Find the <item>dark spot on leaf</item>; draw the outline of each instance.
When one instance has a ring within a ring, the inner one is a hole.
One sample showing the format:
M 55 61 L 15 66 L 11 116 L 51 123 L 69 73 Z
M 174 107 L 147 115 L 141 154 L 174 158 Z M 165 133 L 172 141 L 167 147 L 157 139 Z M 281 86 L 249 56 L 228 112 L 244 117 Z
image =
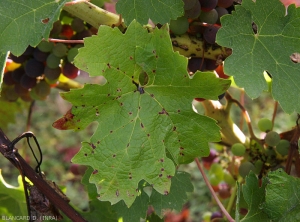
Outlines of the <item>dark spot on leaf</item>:
M 164 140 L 161 141 L 164 143 Z
M 257 35 L 257 30 L 258 28 L 256 24 L 257 23 L 252 22 L 252 29 L 255 35 L 256 33 Z
M 97 141 L 97 144 L 100 144 L 100 141 Z
M 129 176 L 129 179 L 132 179 L 132 176 Z
M 156 70 L 152 70 L 152 73 L 156 73 Z
M 82 97 L 85 95 L 81 94 Z
M 184 150 L 184 148 L 182 147 L 180 147 L 180 150 Z
M 138 109 L 140 110 L 141 108 L 139 105 Z
M 111 94 L 106 95 L 109 97 L 110 95 Z
M 99 112 L 96 112 L 96 116 L 99 116 Z
M 170 175 L 168 175 L 167 178 L 170 179 L 173 177 Z
M 150 94 L 151 97 L 154 98 L 154 94 Z
M 74 108 L 77 108 L 77 106 L 74 106 Z
M 162 177 L 162 174 L 159 174 L 159 177 Z
M 116 154 L 113 154 L 112 157 L 115 158 L 116 156 Z
M 164 168 L 161 168 L 161 171 L 164 171 Z
M 121 88 L 119 88 L 118 87 L 117 92 L 121 92 Z
M 116 190 L 116 195 L 118 198 L 119 194 L 119 190 Z
M 156 51 L 155 50 L 152 51 L 154 55 L 155 53 L 156 55 Z
M 120 103 L 120 106 L 123 106 L 123 103 Z
M 128 147 L 131 145 L 128 143 L 127 146 Z
M 168 195 L 170 193 L 168 191 L 164 191 L 164 195 Z
M 176 126 L 174 126 L 173 129 L 173 131 L 176 131 Z
M 178 140 L 179 143 L 181 140 Z
M 117 67 L 117 70 L 119 70 L 119 67 Z
M 85 107 L 85 105 L 82 105 L 82 107 Z
M 150 137 L 150 134 L 147 134 L 148 137 Z
M 89 144 L 94 150 L 96 147 L 93 143 L 89 143 Z
M 139 189 L 136 189 L 136 192 L 139 192 Z
M 184 156 L 184 155 L 181 151 L 179 154 L 180 156 Z
M 99 171 L 95 169 L 93 172 L 93 174 L 97 174 L 98 172 Z
M 138 89 L 138 91 L 141 93 L 139 94 L 144 94 L 144 88 L 139 86 Z
M 129 115 L 132 115 L 132 112 L 129 112 Z
M 94 150 L 90 153 L 94 154 Z
M 108 62 L 107 64 L 108 68 L 111 68 L 110 64 Z
M 164 159 L 162 158 L 161 157 L 160 162 L 164 162 Z
M 110 132 L 111 133 L 113 133 L 112 129 Z
M 164 114 L 169 115 L 167 111 L 163 108 L 161 112 L 158 113 L 160 114 Z
M 157 59 L 158 57 L 156 54 L 155 58 Z
M 177 110 L 178 113 L 182 111 L 178 110 Z
M 80 130 L 80 127 L 76 128 L 79 130 Z
M 77 122 L 80 122 L 80 119 L 78 119 Z
M 135 76 L 130 77 L 133 79 L 134 77 Z
M 43 24 L 47 24 L 49 22 L 50 18 L 44 18 L 46 19 L 41 19 L 41 21 Z
M 117 98 L 116 96 L 116 99 L 120 99 L 121 97 L 122 96 L 118 96 Z
M 101 71 L 104 72 L 104 70 Z
M 133 61 L 133 57 L 132 56 L 129 57 L 131 61 L 132 59 Z
M 84 155 L 87 156 L 86 152 Z
M 143 129 L 144 127 L 143 123 L 142 122 L 141 124 L 140 124 Z

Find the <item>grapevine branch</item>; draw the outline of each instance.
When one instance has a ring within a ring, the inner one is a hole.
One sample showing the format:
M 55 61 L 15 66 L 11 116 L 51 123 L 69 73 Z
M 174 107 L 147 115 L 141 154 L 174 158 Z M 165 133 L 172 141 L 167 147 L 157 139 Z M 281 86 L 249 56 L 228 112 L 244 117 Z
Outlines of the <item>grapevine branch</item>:
M 49 199 L 49 201 L 62 211 L 73 221 L 82 222 L 87 221 L 82 218 L 80 214 L 73 209 L 54 189 L 38 174 L 28 164 L 17 151 L 17 149 L 13 148 L 14 152 L 9 148 L 12 141 L 10 141 L 3 132 L 0 128 L 0 151 L 4 157 L 6 157 L 16 168 L 21 169 L 24 175 Z
M 209 189 L 213 197 L 217 203 L 223 213 L 229 221 L 230 222 L 234 222 L 234 220 L 227 211 L 221 202 L 218 198 L 211 185 L 209 182 L 209 181 L 198 159 L 199 158 L 195 158 L 195 163 L 196 161 L 197 166 L 201 173 L 207 186 Z

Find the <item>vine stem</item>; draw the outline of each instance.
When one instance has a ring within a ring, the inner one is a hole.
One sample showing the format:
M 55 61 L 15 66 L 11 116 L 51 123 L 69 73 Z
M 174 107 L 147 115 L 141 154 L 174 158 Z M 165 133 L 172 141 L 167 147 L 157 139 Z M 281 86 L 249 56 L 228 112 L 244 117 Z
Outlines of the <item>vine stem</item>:
M 206 184 L 208 187 L 213 197 L 217 203 L 223 213 L 229 221 L 229 222 L 233 222 L 235 221 L 230 215 L 225 208 L 221 202 L 218 198 L 211 185 L 209 182 L 209 181 L 202 167 L 201 166 L 200 162 L 197 157 L 196 159 L 195 157 L 195 161 L 198 167 L 198 168 L 202 175 Z
M 250 117 L 247 111 L 243 105 L 237 100 L 233 98 L 232 97 L 228 92 L 226 92 L 225 97 L 227 99 L 228 103 L 226 109 L 230 109 L 232 103 L 234 103 L 242 110 L 242 114 L 247 124 L 248 128 L 251 138 L 251 139 L 255 140 L 259 144 L 261 144 L 261 141 L 255 135 L 253 131 L 253 130 Z
M 278 102 L 276 101 L 275 100 L 274 107 L 272 118 L 272 126 L 274 129 L 274 124 L 277 111 L 278 107 Z
M 43 41 L 55 42 L 62 43 L 79 44 L 77 43 L 81 44 L 84 44 L 84 40 L 70 40 L 60 39 L 48 38 L 48 40 L 43 39 Z

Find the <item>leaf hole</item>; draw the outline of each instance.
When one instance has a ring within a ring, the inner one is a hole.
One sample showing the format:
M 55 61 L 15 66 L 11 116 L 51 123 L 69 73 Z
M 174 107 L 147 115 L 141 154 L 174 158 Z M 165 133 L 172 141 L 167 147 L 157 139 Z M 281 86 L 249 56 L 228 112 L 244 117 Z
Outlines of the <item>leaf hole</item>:
M 50 18 L 44 18 L 46 19 L 41 19 L 41 21 L 43 24 L 47 24 L 49 22 Z
M 170 193 L 168 191 L 164 191 L 164 195 L 168 195 Z
M 258 27 L 257 26 L 255 22 L 253 20 L 252 25 L 252 31 L 255 33 L 253 34 L 257 34 Z
M 99 116 L 99 112 L 96 112 L 96 116 Z
M 300 53 L 296 53 L 298 52 L 294 53 L 290 56 L 291 61 L 294 63 L 300 63 Z
M 119 194 L 119 190 L 116 190 L 116 195 L 118 198 Z

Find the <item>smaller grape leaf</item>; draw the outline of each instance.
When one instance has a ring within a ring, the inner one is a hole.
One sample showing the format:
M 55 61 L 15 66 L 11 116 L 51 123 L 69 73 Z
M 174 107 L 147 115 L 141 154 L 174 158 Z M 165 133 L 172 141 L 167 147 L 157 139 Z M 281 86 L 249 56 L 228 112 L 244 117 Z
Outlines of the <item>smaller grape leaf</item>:
M 58 20 L 61 9 L 68 0 L 42 0 L 44 1 L 36 0 L 32 0 L 28 1 L 24 0 L 1 0 L 0 3 L 0 52 L 5 53 L 10 50 L 14 55 L 18 56 L 22 54 L 26 49 L 30 45 L 34 47 L 38 45 L 38 44 L 43 38 L 48 39 L 53 23 Z
M 263 210 L 269 217 L 273 221 L 289 221 L 293 222 L 296 221 L 300 221 L 300 179 L 289 175 L 285 173 L 283 169 L 278 169 L 278 170 L 268 173 L 267 180 L 268 178 L 268 183 L 266 187 L 266 193 L 265 202 L 263 205 Z
M 262 184 L 263 185 L 259 186 L 259 181 L 256 175 L 251 171 L 247 177 L 245 183 L 242 187 L 243 196 L 245 200 L 248 205 L 248 211 L 247 215 L 240 221 L 244 222 L 261 221 L 268 221 L 268 216 L 262 209 L 262 203 L 264 202 L 265 198 L 265 188 L 267 184 L 267 181 L 265 177 L 262 180 Z
M 171 183 L 171 179 L 175 172 L 175 165 L 181 163 L 188 163 L 198 156 L 207 156 L 209 152 L 208 141 L 220 141 L 219 128 L 213 119 L 196 114 L 192 109 L 192 100 L 198 97 L 210 99 L 215 99 L 229 87 L 230 81 L 217 78 L 214 73 L 207 72 L 194 74 L 192 80 L 187 72 L 187 59 L 173 51 L 167 26 L 149 33 L 138 23 L 134 21 L 129 25 L 125 34 L 121 33 L 118 29 L 105 26 L 101 26 L 98 31 L 99 35 L 85 39 L 85 46 L 80 49 L 75 61 L 76 65 L 93 76 L 103 75 L 107 81 L 105 85 L 87 84 L 82 88 L 65 93 L 61 96 L 73 104 L 71 111 L 64 117 L 54 123 L 54 127 L 61 129 L 70 129 L 81 130 L 94 121 L 98 122 L 98 128 L 89 142 L 83 142 L 81 150 L 72 160 L 73 162 L 91 166 L 94 170 L 90 178 L 90 182 L 95 183 L 101 200 L 108 200 L 113 204 L 123 199 L 128 207 L 132 204 L 137 195 L 137 185 L 141 180 L 145 180 L 159 192 L 165 194 L 169 193 Z M 148 81 L 141 83 L 139 82 L 140 76 L 147 77 Z
M 150 201 L 149 205 L 152 205 L 157 215 L 162 218 L 163 217 L 166 210 L 175 210 L 179 213 L 181 211 L 183 206 L 187 201 L 188 200 L 187 193 L 192 192 L 193 192 L 194 188 L 192 183 L 191 182 L 191 177 L 189 173 L 183 172 L 178 171 L 174 177 L 172 179 L 172 183 L 169 195 L 165 196 L 162 195 L 154 190 L 153 191 L 151 196 L 150 197 Z
M 235 7 L 235 11 L 230 15 L 226 15 L 221 18 L 222 27 L 218 31 L 216 40 L 219 45 L 233 49 L 232 54 L 225 60 L 224 69 L 225 73 L 234 76 L 235 81 L 238 86 L 245 88 L 246 93 L 252 98 L 257 98 L 263 90 L 267 88 L 267 84 L 264 78 L 263 72 L 266 71 L 272 76 L 272 94 L 274 99 L 278 101 L 285 112 L 290 113 L 295 112 L 300 112 L 300 87 L 299 82 L 300 64 L 292 61 L 290 57 L 295 53 L 300 53 L 300 8 L 295 8 L 295 5 L 291 5 L 286 9 L 284 5 L 278 0 L 255 0 L 243 0 L 241 5 Z
M 183 15 L 184 12 L 183 7 L 183 0 L 166 0 L 162 1 L 158 0 L 147 1 L 141 0 L 119 0 L 116 5 L 116 10 L 124 19 L 126 25 L 130 24 L 134 19 L 138 22 L 142 24 L 148 24 L 148 20 L 151 19 L 154 23 L 158 23 L 162 24 L 169 23 L 171 19 L 175 19 Z
M 6 101 L 2 98 L 0 98 L 0 115 L 4 118 L 0 118 L 0 128 L 4 129 L 8 129 L 7 128 L 10 123 L 15 123 L 16 121 L 16 115 L 20 113 L 25 109 L 28 107 L 28 103 L 25 102 L 21 100 L 20 99 L 15 102 L 12 102 Z
M 147 214 L 148 206 L 152 206 L 154 209 L 156 214 L 161 218 L 164 216 L 163 213 L 168 210 L 175 210 L 179 212 L 188 199 L 187 192 L 193 192 L 193 186 L 191 182 L 190 174 L 185 172 L 181 172 L 177 171 L 174 177 L 171 178 L 172 182 L 169 195 L 163 195 L 152 189 L 152 193 L 148 194 L 144 191 L 144 187 L 150 187 L 152 186 L 144 181 L 140 182 L 138 187 L 139 191 L 139 195 L 135 200 L 133 204 L 128 208 L 124 201 L 120 201 L 114 205 L 110 206 L 108 212 L 115 212 L 114 215 L 117 214 L 120 219 L 121 216 L 124 222 L 138 221 L 142 218 L 146 218 Z M 88 177 L 93 170 L 90 166 L 84 175 L 84 176 L 82 181 L 88 191 L 90 199 L 91 197 L 93 201 L 103 202 L 96 199 L 97 195 L 97 190 L 95 184 L 90 184 L 88 181 Z M 102 208 L 99 208 L 98 211 L 102 211 Z M 102 203 L 108 203 L 107 201 Z
M 19 187 L 14 187 L 6 183 L 1 173 L 1 168 L 0 170 L 0 213 L 1 217 L 6 216 L 7 218 L 18 215 L 22 216 L 27 215 L 27 207 L 24 192 L 21 175 L 18 178 Z M 24 219 L 25 220 L 18 220 L 21 221 L 28 221 Z

